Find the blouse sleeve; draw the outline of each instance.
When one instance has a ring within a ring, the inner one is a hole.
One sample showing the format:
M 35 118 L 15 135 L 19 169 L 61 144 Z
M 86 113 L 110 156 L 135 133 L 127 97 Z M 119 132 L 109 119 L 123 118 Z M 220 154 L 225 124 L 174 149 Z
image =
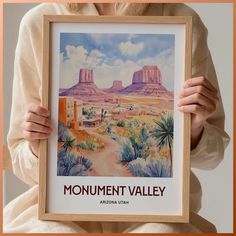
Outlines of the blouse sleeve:
M 180 3 L 178 4 L 168 4 L 164 4 L 164 10 L 163 8 L 164 15 L 172 16 L 192 16 L 193 24 L 192 33 L 192 77 L 203 76 L 211 82 L 214 87 L 218 90 L 218 95 L 220 96 L 220 92 L 216 74 L 211 55 L 210 51 L 209 51 L 207 39 L 208 39 L 208 31 L 198 14 L 195 11 L 185 4 Z M 202 169 L 213 169 L 220 163 L 224 156 L 224 151 L 227 146 L 229 142 L 229 137 L 225 131 L 224 128 L 225 117 L 221 97 L 220 97 L 220 101 L 216 111 L 204 124 L 204 130 L 201 139 L 196 148 L 191 151 L 191 167 Z
M 216 74 L 210 53 L 209 53 L 207 58 L 200 63 L 193 67 L 193 77 L 198 76 L 203 76 L 211 82 L 214 87 L 218 90 L 218 95 L 220 99 L 218 106 L 216 110 L 209 119 L 205 122 L 204 127 L 203 133 L 201 139 L 195 149 L 191 150 L 191 167 L 202 169 L 212 169 L 216 167 L 220 163 L 224 156 L 224 151 L 228 144 L 230 139 L 224 129 L 225 117 L 222 101 Z
M 38 174 L 39 160 L 32 152 L 29 147 L 29 143 L 23 138 L 21 126 L 25 116 L 27 107 L 31 102 L 39 105 L 41 100 L 40 95 L 41 84 L 40 80 L 39 71 L 40 64 L 37 60 L 38 57 L 37 52 L 37 48 L 40 42 L 39 34 L 37 36 L 37 29 L 32 26 L 31 28 L 28 23 L 29 17 L 27 14 L 23 19 L 20 26 L 19 35 L 15 53 L 13 86 L 12 95 L 12 101 L 9 132 L 7 137 L 8 147 L 11 155 L 13 171 L 16 176 L 28 185 L 32 186 L 38 183 Z M 33 42 L 36 38 L 39 42 Z

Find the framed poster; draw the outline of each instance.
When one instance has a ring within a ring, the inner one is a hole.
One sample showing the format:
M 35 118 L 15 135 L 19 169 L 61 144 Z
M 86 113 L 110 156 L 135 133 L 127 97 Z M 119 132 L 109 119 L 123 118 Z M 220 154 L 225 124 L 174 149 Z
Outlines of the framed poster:
M 158 222 L 189 222 L 189 174 L 190 136 L 190 116 L 177 111 L 178 96 L 185 80 L 191 77 L 191 47 L 192 21 L 191 17 L 146 17 L 76 16 L 44 16 L 43 75 L 42 105 L 49 108 L 54 126 L 53 134 L 48 141 L 42 141 L 40 145 L 39 218 L 44 220 L 113 221 Z

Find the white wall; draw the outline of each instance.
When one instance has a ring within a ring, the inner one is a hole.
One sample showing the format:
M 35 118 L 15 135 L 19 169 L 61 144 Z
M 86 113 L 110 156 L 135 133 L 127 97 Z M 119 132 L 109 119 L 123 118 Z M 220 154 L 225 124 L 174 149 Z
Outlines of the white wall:
M 233 50 L 233 8 L 232 4 L 226 4 L 218 3 L 214 4 L 202 3 L 187 4 L 195 9 L 201 17 L 208 29 L 209 33 L 209 47 L 211 51 L 221 89 L 226 116 L 226 130 L 231 138 L 231 142 L 225 153 L 225 158 L 221 164 L 213 171 L 204 171 L 194 170 L 202 183 L 203 191 L 203 206 L 200 212 L 201 215 L 215 224 L 219 232 L 232 232 L 233 228 L 233 165 L 233 143 L 232 139 L 233 135 Z M 13 70 L 13 65 L 14 53 L 17 37 L 19 24 L 20 20 L 25 12 L 37 4 L 17 4 L 4 4 L 4 135 L 6 136 L 9 124 L 9 117 L 10 111 Z M 5 173 L 4 179 L 5 183 L 4 196 L 4 203 L 7 203 L 26 190 L 27 186 L 25 185 L 10 173 Z

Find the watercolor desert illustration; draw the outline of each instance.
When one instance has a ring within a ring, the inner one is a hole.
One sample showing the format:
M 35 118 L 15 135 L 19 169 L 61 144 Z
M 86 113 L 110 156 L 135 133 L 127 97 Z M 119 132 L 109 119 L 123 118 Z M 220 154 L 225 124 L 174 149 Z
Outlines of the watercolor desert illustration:
M 60 88 L 58 100 L 58 139 L 57 176 L 100 176 L 145 177 L 172 177 L 173 169 L 173 155 L 172 150 L 174 133 L 173 107 L 174 95 L 174 58 L 175 40 L 174 35 L 152 34 L 116 34 L 60 33 Z

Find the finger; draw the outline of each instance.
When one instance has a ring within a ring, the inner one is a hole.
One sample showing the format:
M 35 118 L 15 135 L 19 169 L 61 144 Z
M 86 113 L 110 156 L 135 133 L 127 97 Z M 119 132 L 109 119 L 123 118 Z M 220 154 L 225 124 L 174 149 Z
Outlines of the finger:
M 48 139 L 50 135 L 51 134 L 46 134 L 42 133 L 32 132 L 24 130 L 23 133 L 23 137 L 28 141 L 32 141 L 39 140 Z
M 52 128 L 41 125 L 31 122 L 24 122 L 23 125 L 23 129 L 27 131 L 34 132 L 47 133 L 45 134 L 49 133 L 50 134 L 52 130 Z
M 216 93 L 214 93 L 210 90 L 203 86 L 199 85 L 197 86 L 189 87 L 182 90 L 182 91 L 179 96 L 181 98 L 189 96 L 193 94 L 198 93 L 203 95 L 208 98 L 212 98 L 214 100 L 219 100 L 219 99 Z
M 25 117 L 25 121 L 30 122 L 36 123 L 47 127 L 52 127 L 51 120 L 46 117 L 41 116 L 37 114 L 30 112 L 28 112 Z
M 182 106 L 194 104 L 198 104 L 206 107 L 207 110 L 212 111 L 216 108 L 216 104 L 210 99 L 202 95 L 197 93 L 198 94 L 194 94 L 187 97 L 185 97 L 181 99 L 180 100 L 178 104 L 178 106 Z
M 179 111 L 186 113 L 192 113 L 198 115 L 202 115 L 203 117 L 207 117 L 205 116 L 209 115 L 209 113 L 203 106 L 196 104 L 191 104 L 193 105 L 189 105 L 183 106 L 178 108 Z
M 45 108 L 41 106 L 31 103 L 28 107 L 28 112 L 32 112 L 41 116 L 48 117 L 49 117 L 50 114 L 48 110 Z
M 189 80 L 185 81 L 184 88 L 193 87 L 193 86 L 202 85 L 209 89 L 211 91 L 215 93 L 218 93 L 217 89 L 205 78 L 203 77 L 194 77 L 196 78 L 187 79 Z

